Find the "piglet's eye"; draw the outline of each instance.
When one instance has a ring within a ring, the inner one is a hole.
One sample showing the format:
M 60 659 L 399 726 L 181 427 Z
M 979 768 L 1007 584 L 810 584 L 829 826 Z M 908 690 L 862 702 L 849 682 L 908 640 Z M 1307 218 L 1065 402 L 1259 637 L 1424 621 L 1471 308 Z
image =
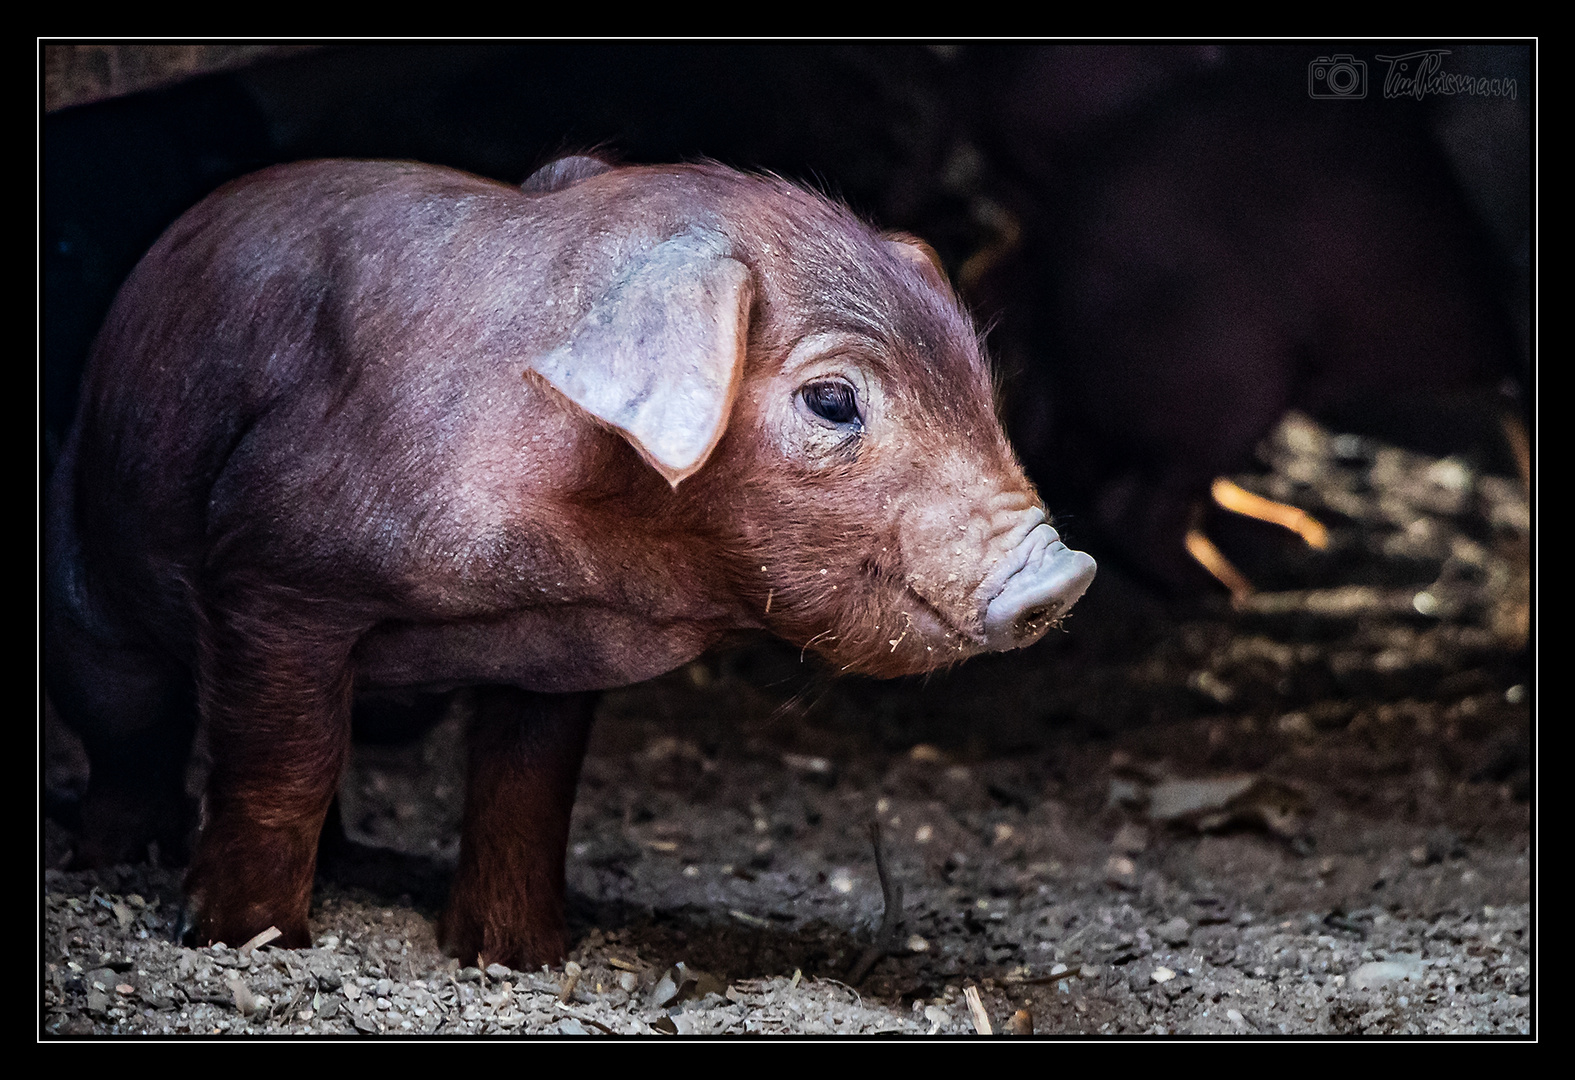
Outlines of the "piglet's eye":
M 809 383 L 801 391 L 802 399 L 806 407 L 817 416 L 833 424 L 842 425 L 857 423 L 860 419 L 855 390 L 849 383 L 841 380 L 826 379 Z

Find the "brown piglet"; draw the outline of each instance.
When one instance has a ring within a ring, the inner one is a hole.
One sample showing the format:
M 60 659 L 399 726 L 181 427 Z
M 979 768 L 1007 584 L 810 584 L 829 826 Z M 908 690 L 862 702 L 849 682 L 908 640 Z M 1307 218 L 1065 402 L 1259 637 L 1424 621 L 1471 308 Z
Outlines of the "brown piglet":
M 124 284 L 92 352 L 76 421 L 50 485 L 46 525 L 46 683 L 52 704 L 84 740 L 93 772 L 83 801 L 84 853 L 101 861 L 139 855 L 149 840 L 179 847 L 187 750 L 198 731 L 212 761 L 185 883 L 198 940 L 238 943 L 273 925 L 285 946 L 304 947 L 319 835 L 347 759 L 354 699 L 477 689 L 460 860 L 440 936 L 455 956 L 525 967 L 562 959 L 565 839 L 595 691 L 645 680 L 690 661 L 733 630 L 768 630 L 846 670 L 895 677 L 1034 642 L 1065 615 L 1093 578 L 1094 560 L 1063 545 L 1002 433 L 976 332 L 921 242 L 878 233 L 837 204 L 788 182 L 707 164 L 623 168 L 578 155 L 549 165 L 518 187 L 419 163 L 320 161 L 275 167 L 224 186 L 170 226 Z

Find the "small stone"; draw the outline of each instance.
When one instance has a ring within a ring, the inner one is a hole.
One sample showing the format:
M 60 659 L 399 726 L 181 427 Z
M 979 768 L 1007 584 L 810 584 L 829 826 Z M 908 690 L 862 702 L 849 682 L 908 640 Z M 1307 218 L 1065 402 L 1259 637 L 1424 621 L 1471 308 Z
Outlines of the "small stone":
M 236 1010 L 243 1016 L 251 1016 L 260 1009 L 262 1003 L 258 996 L 254 995 L 248 987 L 238 979 L 230 978 L 229 985 Z
M 929 942 L 922 936 L 915 933 L 908 938 L 906 944 L 907 949 L 911 952 L 924 952 L 929 950 L 930 946 Z
M 1317 735 L 1313 723 L 1306 713 L 1300 712 L 1291 712 L 1280 716 L 1275 722 L 1275 727 L 1280 733 L 1289 737 L 1301 740 L 1311 740 Z
M 1149 837 L 1147 827 L 1134 823 L 1128 823 L 1121 826 L 1112 841 L 1112 847 L 1118 853 L 1124 855 L 1135 855 L 1143 852 L 1148 847 Z
M 1156 983 L 1162 984 L 1168 982 L 1176 977 L 1176 973 L 1173 970 L 1163 966 L 1160 966 L 1155 968 L 1151 975 L 1151 979 Z
M 1469 489 L 1473 481 L 1473 474 L 1469 467 L 1459 459 L 1454 457 L 1447 457 L 1429 466 L 1425 474 L 1428 481 L 1456 495 Z
M 1189 940 L 1191 927 L 1185 918 L 1178 916 L 1162 924 L 1158 929 L 1159 937 L 1168 944 L 1175 945 L 1185 944 Z
M 925 1018 L 932 1024 L 929 1034 L 933 1035 L 938 1033 L 951 1022 L 951 1016 L 946 1010 L 932 1004 L 924 1009 Z
M 1420 982 L 1423 976 L 1423 965 L 1419 959 L 1401 956 L 1385 961 L 1375 961 L 1362 964 L 1349 976 L 1349 984 L 1356 989 L 1369 989 L 1392 982 L 1409 980 Z
M 673 972 L 664 973 L 652 989 L 649 1000 L 650 1007 L 662 1008 L 666 1006 L 678 996 L 679 989 L 677 981 L 673 978 Z
M 1110 780 L 1108 800 L 1108 805 L 1135 808 L 1143 806 L 1147 798 L 1146 790 L 1133 780 L 1123 777 L 1115 777 Z
M 1228 705 L 1235 697 L 1235 690 L 1208 670 L 1201 670 L 1194 673 L 1189 679 L 1189 685 L 1195 690 L 1203 694 L 1219 705 Z
M 1122 856 L 1113 855 L 1108 859 L 1105 869 L 1105 875 L 1107 882 L 1122 887 L 1131 887 L 1134 883 L 1136 872 L 1136 867 L 1132 859 Z
M 1259 782 L 1252 774 L 1192 780 L 1168 780 L 1156 785 L 1151 792 L 1149 814 L 1150 820 L 1168 822 L 1195 817 L 1225 810 L 1232 801 L 1244 795 Z

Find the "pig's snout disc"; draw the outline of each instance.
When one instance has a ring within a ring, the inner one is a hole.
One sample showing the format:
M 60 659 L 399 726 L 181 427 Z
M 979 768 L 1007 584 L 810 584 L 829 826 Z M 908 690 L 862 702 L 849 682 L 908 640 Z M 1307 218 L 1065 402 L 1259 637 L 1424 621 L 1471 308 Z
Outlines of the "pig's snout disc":
M 1096 561 L 1086 553 L 1067 548 L 1049 524 L 1041 524 L 1033 529 L 1008 559 L 1021 564 L 986 608 L 984 622 L 987 650 L 998 651 L 1026 646 L 1039 638 L 1077 602 L 1095 577 Z

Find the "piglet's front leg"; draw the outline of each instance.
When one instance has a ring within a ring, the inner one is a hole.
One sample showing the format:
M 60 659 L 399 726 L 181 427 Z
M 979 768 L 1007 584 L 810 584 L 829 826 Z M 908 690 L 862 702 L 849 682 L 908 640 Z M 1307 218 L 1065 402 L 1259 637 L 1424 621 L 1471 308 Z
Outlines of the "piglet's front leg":
M 505 687 L 489 687 L 476 690 L 475 713 L 469 737 L 469 778 L 460 857 L 450 902 L 439 929 L 446 950 L 469 964 L 499 963 L 522 970 L 562 961 L 567 946 L 564 914 L 565 858 L 572 807 L 596 698 L 595 694 L 538 694 Z
M 308 913 L 320 832 L 341 777 L 349 750 L 352 683 L 349 656 L 353 633 L 310 625 L 298 612 L 273 604 L 251 602 L 208 611 L 198 675 L 199 699 L 213 762 L 204 800 L 202 828 L 186 879 L 198 941 L 238 945 L 272 926 L 281 930 L 280 947 L 309 947 Z

